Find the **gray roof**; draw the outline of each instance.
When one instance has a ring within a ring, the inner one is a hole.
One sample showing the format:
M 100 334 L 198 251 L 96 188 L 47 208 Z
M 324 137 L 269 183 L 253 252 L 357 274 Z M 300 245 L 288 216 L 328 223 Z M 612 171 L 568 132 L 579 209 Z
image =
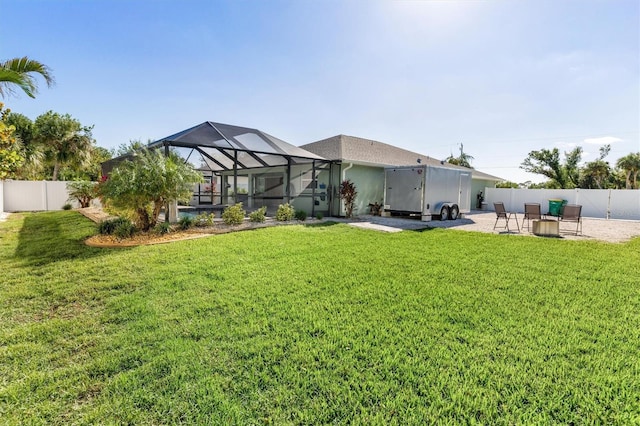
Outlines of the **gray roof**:
M 389 166 L 400 166 L 422 164 L 444 166 L 457 169 L 472 171 L 472 177 L 476 179 L 499 181 L 503 179 L 477 170 L 450 164 L 423 154 L 417 153 L 384 143 L 368 139 L 344 135 L 339 135 L 300 146 L 304 149 L 330 160 L 338 160 L 366 165 Z
M 330 160 L 336 160 L 375 165 L 393 166 L 410 165 L 421 164 L 440 164 L 439 160 L 431 158 L 426 155 L 406 150 L 395 146 L 380 142 L 362 138 L 344 135 L 338 135 L 333 137 L 301 146 L 304 149 Z
M 472 175 L 473 178 L 482 180 L 497 181 L 495 182 L 501 181 L 505 181 L 505 179 L 479 171 L 475 169 L 474 168 Z

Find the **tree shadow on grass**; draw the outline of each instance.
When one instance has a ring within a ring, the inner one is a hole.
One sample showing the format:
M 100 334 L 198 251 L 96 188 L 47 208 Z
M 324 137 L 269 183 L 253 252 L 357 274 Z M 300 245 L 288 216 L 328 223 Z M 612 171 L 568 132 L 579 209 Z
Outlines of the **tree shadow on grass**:
M 17 247 L 15 251 L 15 256 L 26 264 L 32 266 L 42 265 L 54 262 L 80 258 L 89 258 L 105 254 L 104 250 L 86 246 L 83 240 L 94 233 L 94 224 L 87 219 L 80 219 L 76 216 L 67 212 L 46 212 L 44 213 L 36 213 L 27 215 L 19 232 Z
M 426 227 L 414 229 L 412 229 L 409 231 L 421 233 L 426 231 L 430 231 L 438 228 L 435 227 L 427 226 Z
M 332 221 L 328 220 L 329 221 L 323 221 L 318 223 L 314 223 L 304 224 L 305 227 L 315 228 L 326 227 L 337 225 L 341 222 Z

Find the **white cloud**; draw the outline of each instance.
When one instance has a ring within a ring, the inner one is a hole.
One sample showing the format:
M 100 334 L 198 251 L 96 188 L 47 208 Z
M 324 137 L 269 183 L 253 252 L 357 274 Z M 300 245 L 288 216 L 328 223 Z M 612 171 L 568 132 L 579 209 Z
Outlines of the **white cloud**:
M 605 137 L 592 138 L 588 138 L 584 139 L 584 143 L 589 144 L 600 145 L 611 144 L 616 142 L 620 142 L 623 140 L 621 139 L 616 137 L 610 136 L 603 136 Z

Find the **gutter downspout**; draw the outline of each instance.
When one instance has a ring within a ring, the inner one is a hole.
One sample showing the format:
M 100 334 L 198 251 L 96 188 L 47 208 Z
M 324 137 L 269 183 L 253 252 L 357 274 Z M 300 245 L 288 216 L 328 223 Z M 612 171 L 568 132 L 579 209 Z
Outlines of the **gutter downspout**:
M 342 170 L 342 181 L 346 180 L 346 171 L 353 167 L 354 164 L 353 163 L 349 163 L 349 166 Z

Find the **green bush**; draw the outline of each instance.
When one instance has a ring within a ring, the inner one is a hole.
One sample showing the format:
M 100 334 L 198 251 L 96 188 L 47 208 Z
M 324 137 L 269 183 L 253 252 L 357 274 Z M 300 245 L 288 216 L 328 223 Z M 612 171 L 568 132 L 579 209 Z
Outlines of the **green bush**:
M 195 218 L 195 226 L 198 227 L 206 227 L 213 226 L 215 217 L 215 215 L 213 212 L 209 214 L 203 212 L 203 213 L 198 214 Z
M 132 222 L 126 218 L 118 217 L 110 220 L 106 220 L 98 224 L 98 232 L 103 235 L 110 235 L 114 234 L 116 229 L 121 225 L 129 225 L 133 227 Z
M 170 232 L 171 232 L 171 226 L 169 222 L 160 222 L 155 226 L 154 230 L 156 234 L 160 235 L 164 235 Z
M 178 225 L 180 229 L 185 230 L 186 230 L 194 226 L 194 221 L 193 217 L 189 216 L 182 216 L 178 221 Z
M 66 204 L 64 204 L 62 208 L 64 210 L 70 210 L 72 209 L 72 205 L 68 203 Z
M 128 221 L 123 221 L 117 225 L 113 231 L 113 235 L 121 239 L 124 238 L 128 238 L 132 236 L 135 232 L 135 227 L 132 222 Z
M 193 190 L 193 184 L 204 181 L 202 175 L 175 153 L 165 156 L 162 150 L 152 150 L 144 149 L 138 151 L 131 161 L 122 161 L 109 173 L 109 178 L 100 185 L 100 194 L 106 203 L 118 209 L 128 209 L 135 213 L 137 226 L 146 231 L 154 227 L 158 221 L 158 217 L 163 206 L 168 202 L 190 198 Z
M 318 220 L 322 220 L 323 218 L 324 217 L 322 213 L 318 212 L 316 215 L 316 219 Z
M 265 221 L 267 208 L 264 206 L 254 211 L 249 214 L 249 218 L 251 222 L 260 223 L 266 222 Z
M 284 204 L 280 204 L 278 208 L 275 217 L 277 221 L 289 221 L 293 219 L 294 217 L 295 211 L 293 207 L 288 203 Z
M 85 208 L 90 206 L 91 200 L 96 197 L 98 188 L 97 183 L 88 181 L 73 181 L 67 183 L 67 188 L 69 195 L 69 200 L 77 200 L 79 203 L 81 208 Z
M 303 210 L 296 210 L 295 213 L 295 218 L 300 221 L 305 221 L 307 218 L 307 212 Z
M 225 224 L 230 225 L 239 225 L 243 223 L 246 212 L 242 207 L 242 203 L 238 203 L 234 205 L 227 207 L 223 212 L 221 216 Z

